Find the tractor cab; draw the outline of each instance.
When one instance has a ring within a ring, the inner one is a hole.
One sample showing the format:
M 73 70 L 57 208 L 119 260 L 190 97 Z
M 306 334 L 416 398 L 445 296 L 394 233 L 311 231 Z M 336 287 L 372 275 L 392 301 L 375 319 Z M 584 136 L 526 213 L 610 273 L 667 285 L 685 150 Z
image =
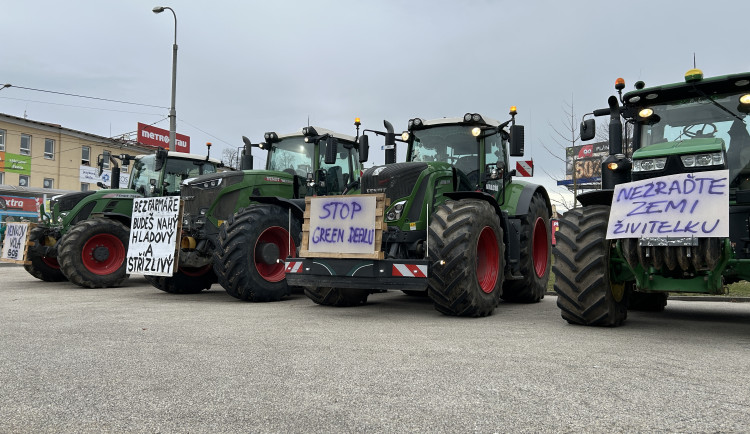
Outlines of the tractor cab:
M 219 160 L 194 154 L 159 150 L 156 154 L 139 156 L 135 158 L 128 188 L 134 190 L 145 197 L 162 196 L 175 196 L 180 194 L 180 186 L 185 180 L 194 178 L 201 175 L 215 173 L 221 164 Z

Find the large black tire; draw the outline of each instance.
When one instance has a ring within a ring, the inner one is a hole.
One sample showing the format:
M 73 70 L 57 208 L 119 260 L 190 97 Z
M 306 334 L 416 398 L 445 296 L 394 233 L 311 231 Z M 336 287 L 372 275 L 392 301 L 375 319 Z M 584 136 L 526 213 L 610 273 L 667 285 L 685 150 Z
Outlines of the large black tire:
M 603 326 L 620 326 L 627 318 L 627 298 L 626 284 L 612 282 L 610 278 L 610 243 L 606 238 L 606 233 L 610 206 L 595 205 L 570 210 L 563 215 L 556 236 L 557 243 L 554 252 L 556 260 L 553 269 L 555 276 L 554 288 L 558 295 L 557 305 L 561 310 L 562 318 L 572 324 Z
M 667 304 L 668 293 L 646 293 L 633 291 L 628 293 L 628 309 L 634 311 L 663 312 Z
M 295 248 L 300 244 L 301 224 L 297 218 L 291 216 L 291 247 L 289 241 L 289 216 L 287 210 L 278 206 L 267 204 L 257 204 L 240 210 L 222 226 L 219 235 L 219 245 L 214 252 L 213 260 L 214 268 L 218 281 L 230 295 L 243 300 L 259 302 L 277 301 L 290 294 L 290 288 L 286 281 L 284 259 L 297 253 Z M 276 263 L 279 258 L 282 262 Z
M 370 292 L 365 289 L 349 289 L 326 287 L 311 287 L 304 290 L 305 295 L 317 304 L 326 306 L 343 307 L 350 307 L 365 304 Z
M 126 259 L 129 240 L 129 228 L 117 221 L 105 218 L 93 218 L 76 224 L 61 238 L 58 253 L 58 258 L 63 274 L 72 282 L 80 286 L 88 288 L 102 288 L 119 286 L 128 276 L 126 272 Z
M 508 302 L 527 303 L 539 302 L 546 293 L 550 275 L 551 263 L 551 241 L 549 217 L 551 213 L 543 196 L 539 193 L 535 193 L 532 197 L 528 212 L 521 220 L 520 245 L 520 272 L 523 276 L 522 280 L 507 281 L 503 289 L 503 299 Z
M 35 248 L 30 248 L 27 255 L 27 260 L 31 263 L 24 265 L 25 270 L 35 278 L 48 282 L 53 282 L 66 281 L 67 279 L 61 270 L 57 258 L 53 257 L 42 256 L 35 252 Z M 39 245 L 43 245 L 46 237 L 46 229 L 43 227 L 34 227 L 29 233 L 29 241 Z
M 199 268 L 183 267 L 178 267 L 178 271 L 171 276 L 161 276 L 145 275 L 146 280 L 158 289 L 168 293 L 179 294 L 192 294 L 199 293 L 205 289 L 210 289 L 211 285 L 216 282 L 216 276 L 211 265 Z
M 437 207 L 431 217 L 428 235 L 430 244 L 429 255 L 432 266 L 428 282 L 428 293 L 434 304 L 435 309 L 446 315 L 475 317 L 482 317 L 491 315 L 500 302 L 504 272 L 504 255 L 503 232 L 499 218 L 490 204 L 481 200 L 466 200 L 454 201 L 450 200 Z

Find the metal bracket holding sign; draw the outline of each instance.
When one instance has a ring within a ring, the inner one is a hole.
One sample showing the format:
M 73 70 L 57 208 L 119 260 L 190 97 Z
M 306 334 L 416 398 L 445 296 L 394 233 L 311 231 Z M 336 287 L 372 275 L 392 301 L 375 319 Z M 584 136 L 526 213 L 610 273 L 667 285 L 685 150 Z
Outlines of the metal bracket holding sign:
M 161 276 L 171 276 L 177 271 L 183 205 L 179 197 L 169 196 L 165 197 L 143 198 L 134 199 L 130 235 L 130 241 L 127 256 L 127 273 Z
M 19 264 L 29 264 L 26 260 L 28 247 L 34 243 L 29 241 L 29 234 L 30 230 L 33 225 L 27 222 L 19 223 L 6 223 L 6 227 L 2 249 L 2 254 L 0 257 L 0 261 Z
M 384 211 L 390 201 L 382 194 L 307 197 L 302 232 L 302 245 L 299 257 L 342 258 L 383 259 L 385 253 L 381 250 L 382 232 L 388 228 L 384 220 Z

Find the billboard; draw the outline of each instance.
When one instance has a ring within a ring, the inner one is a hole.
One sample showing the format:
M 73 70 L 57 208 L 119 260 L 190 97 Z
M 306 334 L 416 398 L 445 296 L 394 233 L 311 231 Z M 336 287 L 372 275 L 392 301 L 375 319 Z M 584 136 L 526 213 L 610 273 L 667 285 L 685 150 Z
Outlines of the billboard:
M 31 156 L 26 156 L 4 152 L 0 152 L 0 170 L 9 173 L 16 173 L 22 175 L 30 175 L 31 169 Z
M 169 149 L 169 131 L 154 126 L 141 123 L 138 123 L 137 134 L 138 132 L 138 142 L 144 144 Z M 177 133 L 175 134 L 175 150 L 179 152 L 190 153 L 190 137 Z
M 0 217 L 5 216 L 10 216 L 30 219 L 36 221 L 39 214 L 40 207 L 43 200 L 42 198 L 16 196 L 10 195 L 0 195 Z
M 574 172 L 576 180 L 580 180 L 585 183 L 590 182 L 596 183 L 601 182 L 601 165 L 603 161 L 609 154 L 608 142 L 600 142 L 596 143 L 588 144 L 566 148 L 566 180 L 572 181 Z

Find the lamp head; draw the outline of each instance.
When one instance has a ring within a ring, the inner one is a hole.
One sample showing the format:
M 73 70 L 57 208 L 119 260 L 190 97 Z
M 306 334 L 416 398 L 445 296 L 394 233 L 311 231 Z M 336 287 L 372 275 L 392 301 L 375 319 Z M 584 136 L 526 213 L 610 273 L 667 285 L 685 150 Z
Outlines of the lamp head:
M 164 11 L 165 9 L 165 8 L 161 6 L 157 6 L 152 9 L 152 11 L 155 13 L 160 13 Z

